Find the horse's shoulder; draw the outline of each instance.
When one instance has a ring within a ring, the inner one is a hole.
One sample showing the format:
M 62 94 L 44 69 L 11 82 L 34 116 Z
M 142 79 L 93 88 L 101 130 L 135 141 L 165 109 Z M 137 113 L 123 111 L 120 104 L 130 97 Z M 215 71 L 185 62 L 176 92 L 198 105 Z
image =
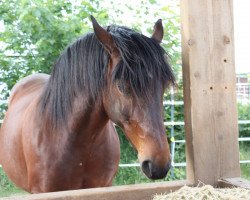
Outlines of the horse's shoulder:
M 38 88 L 41 87 L 46 84 L 50 76 L 46 74 L 38 73 L 40 74 L 33 74 L 26 77 L 17 82 L 12 89 L 10 95 L 9 99 L 8 104 L 10 104 L 14 98 L 20 92 L 27 93 L 29 90 L 29 92 L 33 91 Z

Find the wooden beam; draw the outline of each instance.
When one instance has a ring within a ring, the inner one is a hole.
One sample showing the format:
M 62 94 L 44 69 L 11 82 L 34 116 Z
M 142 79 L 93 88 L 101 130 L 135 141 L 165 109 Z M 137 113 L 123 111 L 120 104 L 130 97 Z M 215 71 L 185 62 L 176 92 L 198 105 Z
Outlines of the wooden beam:
M 237 110 L 236 95 L 236 79 L 234 63 L 234 47 L 233 24 L 233 0 L 181 0 L 182 53 L 183 63 L 184 99 L 186 143 L 187 163 L 187 179 L 197 184 L 199 180 L 204 183 L 216 186 L 220 178 L 236 177 L 240 176 L 238 137 Z
M 43 199 L 50 200 L 107 200 L 129 200 L 127 199 L 136 200 L 152 200 L 153 195 L 158 194 L 164 193 L 168 193 L 172 191 L 175 191 L 185 185 L 191 186 L 191 183 L 185 180 L 181 181 L 172 181 L 168 182 L 139 184 L 133 185 L 121 186 L 117 186 L 101 188 L 88 189 L 57 192 L 38 194 L 29 195 L 14 197 L 4 198 L 0 198 L 2 200 L 45 200 Z
M 237 178 L 227 178 L 219 180 L 218 183 L 219 187 L 228 188 L 236 187 L 240 187 L 242 188 L 249 189 L 250 191 L 250 181 L 244 179 L 239 177 L 235 177 Z

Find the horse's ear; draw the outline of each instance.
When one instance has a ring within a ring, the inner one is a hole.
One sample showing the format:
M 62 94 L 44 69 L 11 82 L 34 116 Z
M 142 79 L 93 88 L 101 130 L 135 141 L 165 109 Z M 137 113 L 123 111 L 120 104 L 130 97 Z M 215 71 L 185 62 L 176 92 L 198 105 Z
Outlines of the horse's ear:
M 97 38 L 102 44 L 107 51 L 111 54 L 113 53 L 111 52 L 113 52 L 115 48 L 115 44 L 110 33 L 100 26 L 96 20 L 93 16 L 90 16 L 92 23 L 94 31 L 95 34 Z
M 151 38 L 155 39 L 158 43 L 162 43 L 161 42 L 163 38 L 164 33 L 162 24 L 162 20 L 160 19 L 155 23 L 154 28 L 154 30 Z

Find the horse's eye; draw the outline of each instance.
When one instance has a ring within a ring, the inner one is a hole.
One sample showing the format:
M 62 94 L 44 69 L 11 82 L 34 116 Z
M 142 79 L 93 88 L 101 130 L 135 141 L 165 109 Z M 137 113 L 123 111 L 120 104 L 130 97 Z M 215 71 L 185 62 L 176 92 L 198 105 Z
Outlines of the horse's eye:
M 124 93 L 124 88 L 122 84 L 120 83 L 122 82 L 118 82 L 117 85 L 118 90 L 122 93 Z
M 117 87 L 120 92 L 127 96 L 131 96 L 131 92 L 129 87 L 128 84 L 119 82 L 117 82 Z

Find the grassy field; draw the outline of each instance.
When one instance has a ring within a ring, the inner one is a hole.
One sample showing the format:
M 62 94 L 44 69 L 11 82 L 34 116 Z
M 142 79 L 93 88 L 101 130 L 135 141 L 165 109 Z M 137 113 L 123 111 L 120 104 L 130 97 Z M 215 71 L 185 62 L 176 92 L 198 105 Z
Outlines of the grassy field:
M 7 190 L 5 189 L 0 189 L 0 198 L 3 197 L 7 197 L 16 196 L 20 195 L 27 194 L 27 193 L 15 187 L 12 188 Z
M 18 195 L 25 194 L 25 192 L 18 188 L 13 185 L 9 180 L 5 174 L 2 170 L 2 168 L 0 168 L 0 197 L 14 196 Z
M 250 160 L 250 142 L 245 143 L 244 145 L 240 144 L 240 160 Z M 241 164 L 241 176 L 246 179 L 249 180 L 250 180 L 250 163 L 246 163 L 248 164 Z M 246 145 L 247 144 L 249 145 Z
M 141 183 L 160 182 L 165 181 L 178 180 L 185 179 L 186 175 L 186 173 L 185 168 L 178 168 L 174 169 L 174 176 L 169 175 L 172 173 L 169 173 L 165 179 L 161 180 L 154 181 L 150 180 L 144 175 L 139 167 L 128 167 L 126 168 L 120 168 L 113 183 L 113 185 L 124 185 Z

